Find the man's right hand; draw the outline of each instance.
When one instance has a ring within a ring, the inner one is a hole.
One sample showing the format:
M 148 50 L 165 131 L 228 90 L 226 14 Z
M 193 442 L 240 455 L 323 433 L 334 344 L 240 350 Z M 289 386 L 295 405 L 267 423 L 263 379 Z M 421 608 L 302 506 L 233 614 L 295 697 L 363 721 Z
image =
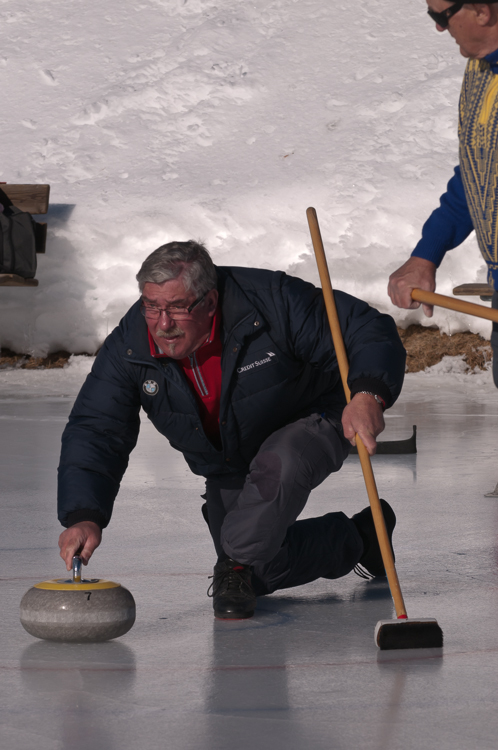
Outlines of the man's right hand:
M 102 532 L 100 528 L 96 523 L 89 521 L 83 521 L 72 526 L 62 532 L 59 538 L 60 555 L 65 562 L 68 571 L 72 569 L 72 557 L 77 554 L 81 556 L 83 564 L 87 565 L 90 558 L 96 548 L 100 545 L 102 537 Z
M 433 262 L 417 257 L 411 257 L 398 269 L 389 277 L 388 293 L 394 305 L 407 309 L 415 309 L 420 306 L 420 302 L 413 300 L 411 295 L 412 289 L 419 288 L 425 291 L 433 292 L 437 286 L 435 280 L 437 267 Z M 432 317 L 433 313 L 433 306 L 422 304 L 423 310 L 427 317 Z

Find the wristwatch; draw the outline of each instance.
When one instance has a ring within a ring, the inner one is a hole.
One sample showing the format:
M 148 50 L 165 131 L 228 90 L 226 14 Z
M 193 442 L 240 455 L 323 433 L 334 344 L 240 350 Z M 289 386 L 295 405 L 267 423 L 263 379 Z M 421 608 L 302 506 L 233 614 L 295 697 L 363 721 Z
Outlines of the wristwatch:
M 381 407 L 384 411 L 386 407 L 386 405 L 383 399 L 376 394 L 372 392 L 366 391 L 358 391 L 357 393 L 373 396 L 376 401 Z

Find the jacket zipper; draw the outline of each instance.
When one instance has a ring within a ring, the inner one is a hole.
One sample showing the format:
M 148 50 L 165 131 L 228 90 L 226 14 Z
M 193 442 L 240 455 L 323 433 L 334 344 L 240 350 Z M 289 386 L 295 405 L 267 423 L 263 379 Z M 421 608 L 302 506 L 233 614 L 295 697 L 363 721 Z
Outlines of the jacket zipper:
M 209 395 L 209 392 L 206 385 L 204 380 L 200 369 L 198 365 L 195 352 L 191 355 L 189 355 L 189 361 L 193 372 L 197 387 L 201 395 L 205 397 Z

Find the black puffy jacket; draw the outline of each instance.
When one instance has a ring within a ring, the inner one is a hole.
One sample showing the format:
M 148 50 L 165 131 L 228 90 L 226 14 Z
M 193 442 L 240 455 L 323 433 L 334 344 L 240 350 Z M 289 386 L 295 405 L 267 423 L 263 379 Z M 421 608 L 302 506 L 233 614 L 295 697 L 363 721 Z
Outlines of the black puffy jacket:
M 168 358 L 155 359 L 150 353 L 146 323 L 136 302 L 106 340 L 76 400 L 63 435 L 59 477 L 58 518 L 65 527 L 82 520 L 94 520 L 104 528 L 109 522 L 115 497 L 139 433 L 140 407 L 172 447 L 182 452 L 192 472 L 204 476 L 245 471 L 264 439 L 278 428 L 313 411 L 341 414 L 345 400 L 321 291 L 305 281 L 280 272 L 234 267 L 217 267 L 222 321 L 222 388 L 220 410 L 221 451 L 214 447 L 205 435 L 193 393 L 178 363 Z M 349 381 L 352 395 L 361 390 L 375 391 L 390 407 L 400 393 L 405 367 L 405 353 L 391 316 L 381 314 L 364 302 L 341 292 L 334 293 L 350 366 Z

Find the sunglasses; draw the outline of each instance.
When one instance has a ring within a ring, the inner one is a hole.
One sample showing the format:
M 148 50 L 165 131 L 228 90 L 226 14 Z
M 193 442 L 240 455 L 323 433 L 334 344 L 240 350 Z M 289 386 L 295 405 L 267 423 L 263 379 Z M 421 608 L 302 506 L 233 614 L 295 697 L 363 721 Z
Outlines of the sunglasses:
M 435 11 L 430 8 L 427 11 L 428 14 L 433 21 L 439 26 L 444 29 L 448 28 L 449 23 L 449 19 L 454 15 L 462 8 L 465 3 L 463 2 L 457 2 L 451 6 L 443 11 L 439 12 Z

